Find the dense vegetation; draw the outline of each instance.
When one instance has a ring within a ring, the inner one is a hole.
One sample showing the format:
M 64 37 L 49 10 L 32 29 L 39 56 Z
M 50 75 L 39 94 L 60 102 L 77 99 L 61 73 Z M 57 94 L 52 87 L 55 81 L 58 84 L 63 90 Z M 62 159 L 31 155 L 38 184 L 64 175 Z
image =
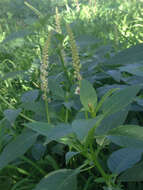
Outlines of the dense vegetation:
M 2 0 L 0 4 L 0 124 L 0 189 L 5 190 L 93 190 L 143 190 L 143 160 L 142 156 L 143 150 L 143 65 L 143 0 L 137 0 L 27 0 Z

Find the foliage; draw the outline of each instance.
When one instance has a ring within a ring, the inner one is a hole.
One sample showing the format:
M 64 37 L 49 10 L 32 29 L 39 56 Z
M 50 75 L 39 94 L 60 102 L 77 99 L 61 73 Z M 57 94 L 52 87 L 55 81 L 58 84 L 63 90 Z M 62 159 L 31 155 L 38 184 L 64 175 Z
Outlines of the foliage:
M 95 189 L 112 190 L 135 189 L 139 190 L 143 188 L 141 181 L 143 180 L 142 166 L 143 126 L 142 112 L 143 108 L 143 68 L 142 64 L 143 60 L 143 28 L 142 1 L 130 0 L 123 1 L 99 0 L 79 1 L 81 0 L 41 1 L 6 0 L 0 3 L 1 10 L 0 25 L 0 98 L 1 102 L 0 111 L 0 188 L 10 190 L 42 190 L 49 189 L 91 190 Z

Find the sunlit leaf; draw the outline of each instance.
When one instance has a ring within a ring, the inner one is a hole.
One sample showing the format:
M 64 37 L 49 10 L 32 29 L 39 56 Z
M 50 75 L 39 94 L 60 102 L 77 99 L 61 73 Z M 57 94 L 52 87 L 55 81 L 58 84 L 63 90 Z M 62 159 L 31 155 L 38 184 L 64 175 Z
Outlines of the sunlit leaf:
M 118 145 L 122 146 L 127 147 L 142 148 L 143 146 L 143 127 L 142 127 L 135 125 L 124 125 L 113 129 L 110 131 L 108 133 L 109 136 L 108 136 L 111 141 Z
M 82 80 L 81 82 L 80 93 L 80 99 L 82 104 L 86 110 L 94 109 L 97 103 L 97 95 L 95 90 L 90 83 L 86 80 Z

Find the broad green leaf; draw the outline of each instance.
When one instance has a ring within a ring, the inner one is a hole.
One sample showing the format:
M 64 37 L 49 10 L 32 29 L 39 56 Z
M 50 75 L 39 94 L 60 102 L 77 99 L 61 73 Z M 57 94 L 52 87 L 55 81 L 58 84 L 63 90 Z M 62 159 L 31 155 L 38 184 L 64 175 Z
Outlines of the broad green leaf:
M 114 88 L 112 89 L 111 89 L 102 96 L 101 99 L 97 105 L 95 109 L 96 114 L 97 113 L 107 98 L 113 94 L 118 88 Z
M 113 129 L 110 131 L 108 133 L 109 136 L 108 136 L 111 141 L 118 145 L 122 146 L 127 147 L 142 148 L 143 146 L 143 127 L 142 127 L 135 125 L 124 125 Z
M 88 34 L 86 34 L 82 35 L 84 34 L 81 35 L 76 38 L 77 44 L 81 49 L 86 48 L 90 47 L 89 46 L 90 44 L 90 46 L 95 44 L 96 43 L 100 41 L 99 39 L 95 38 L 95 36 Z
M 90 111 L 90 109 L 95 109 L 95 107 L 97 103 L 97 95 L 95 90 L 91 84 L 86 80 L 83 79 L 81 82 L 80 93 L 80 98 L 81 102 L 85 109 L 86 110 Z
M 14 123 L 17 117 L 21 111 L 21 109 L 13 110 L 15 109 L 8 109 L 4 111 L 4 114 L 6 118 L 10 123 Z
M 66 124 L 62 123 L 55 126 L 51 124 L 49 124 L 45 122 L 32 122 L 34 123 L 30 123 L 24 124 L 24 125 L 29 128 L 42 135 L 46 136 L 48 138 L 49 142 L 53 140 L 57 140 L 70 134 L 73 133 L 72 128 L 70 124 Z
M 122 78 L 122 79 L 126 84 L 133 85 L 137 85 L 141 84 L 142 86 L 143 82 L 143 77 L 133 75 L 133 76 Z
M 141 88 L 141 86 L 137 85 L 133 85 L 135 86 L 131 86 L 121 90 L 117 92 L 107 99 L 104 103 L 101 109 L 102 109 L 103 113 L 103 114 L 108 115 L 115 113 L 121 110 L 132 102 Z
M 121 71 L 114 70 L 111 70 L 107 71 L 107 75 L 108 73 L 115 81 L 120 82 L 122 76 L 120 72 Z
M 76 190 L 77 188 L 77 182 L 76 177 L 77 173 L 76 170 L 64 169 L 60 169 L 62 170 L 59 170 L 52 172 L 42 179 L 37 186 L 32 190 L 68 190 L 66 189 L 71 190 Z
M 54 96 L 58 99 L 64 99 L 65 95 L 65 93 L 63 89 L 62 90 L 62 86 L 60 86 L 60 82 L 59 82 L 52 78 L 49 78 L 49 88 L 51 91 L 53 95 Z
M 33 102 L 37 99 L 39 94 L 39 90 L 35 89 L 36 90 L 31 90 L 26 92 L 22 95 L 21 100 L 23 102 Z
M 24 102 L 20 105 L 23 109 L 32 111 L 36 113 L 40 113 L 39 114 L 43 113 L 44 116 L 43 109 L 44 111 L 45 107 L 42 103 L 43 102 L 38 102 L 30 101 L 28 102 Z
M 72 133 L 73 133 L 72 126 L 69 124 L 62 123 L 57 125 L 50 131 L 49 136 L 49 138 L 55 139 L 53 140 L 59 139 L 63 137 L 67 136 Z
M 108 85 L 106 84 L 98 88 L 97 89 L 98 97 L 102 98 L 103 96 L 104 98 L 105 94 L 114 89 L 120 89 L 120 90 L 125 88 L 129 86 L 127 85 L 122 85 L 116 84 Z
M 104 118 L 101 123 L 96 129 L 96 134 L 99 135 L 103 135 L 105 134 L 112 129 L 117 127 L 123 124 L 127 116 L 129 110 L 129 106 L 128 108 L 124 108 L 124 109 L 120 111 L 110 115 Z
M 38 134 L 34 132 L 27 130 L 29 131 L 25 131 L 20 135 L 18 136 L 6 146 L 0 156 L 0 169 L 4 168 L 7 165 L 11 162 L 15 160 L 17 158 L 23 155 L 35 142 L 38 135 Z
M 42 146 L 44 145 L 41 143 L 35 143 L 33 147 L 32 148 L 31 153 L 32 155 L 35 160 L 40 160 L 44 154 L 46 150 L 46 146 Z
M 72 127 L 73 131 L 76 135 L 79 140 L 82 141 L 87 137 L 88 133 L 90 130 L 91 129 L 95 126 L 97 122 L 100 117 L 99 115 L 98 117 L 97 117 L 93 119 L 89 119 L 85 120 L 87 119 L 82 119 L 74 120 L 72 124 Z
M 49 124 L 46 122 L 33 122 L 31 123 L 25 123 L 24 125 L 29 128 L 38 133 L 44 136 L 48 136 L 52 128 L 54 128 L 54 125 L 50 124 Z
M 128 169 L 129 170 L 127 170 L 122 174 L 120 175 L 119 180 L 119 181 L 126 182 L 138 182 L 143 181 L 143 162 L 139 163 L 133 167 Z
M 129 168 L 133 167 L 133 165 L 140 161 L 143 151 L 143 149 L 128 148 L 125 148 L 118 150 L 112 153 L 109 158 L 107 162 L 108 166 L 112 173 L 117 174 L 119 174 Z
M 120 71 L 124 71 L 130 73 L 134 75 L 143 77 L 143 62 L 139 63 L 141 64 L 137 63 L 139 64 L 130 64 L 126 66 L 120 67 L 120 69 L 119 67 Z
M 143 43 L 141 44 L 140 44 L 133 46 L 130 48 L 124 50 L 119 53 L 107 61 L 106 63 L 108 66 L 113 65 L 118 66 L 116 65 L 120 65 L 131 64 L 136 63 L 143 60 Z

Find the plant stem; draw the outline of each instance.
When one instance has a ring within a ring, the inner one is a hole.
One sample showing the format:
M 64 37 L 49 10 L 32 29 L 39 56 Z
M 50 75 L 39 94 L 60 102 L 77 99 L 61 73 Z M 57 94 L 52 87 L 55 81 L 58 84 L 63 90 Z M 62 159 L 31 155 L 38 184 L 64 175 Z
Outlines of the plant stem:
M 107 179 L 107 176 L 103 169 L 98 161 L 98 159 L 96 158 L 94 158 L 94 163 L 101 174 L 104 179 Z
M 93 161 L 98 170 L 104 179 L 108 187 L 112 186 L 110 185 L 109 176 L 110 175 L 106 174 L 99 162 L 97 157 L 95 156 L 94 155 Z
M 68 113 L 69 113 L 67 108 L 66 107 L 65 119 L 66 124 L 68 121 Z
M 45 101 L 46 114 L 48 123 L 50 123 L 49 108 L 48 105 L 48 100 L 46 95 L 45 98 L 46 96 Z
M 66 111 L 65 109 L 65 122 L 67 123 L 68 122 L 69 112 L 68 108 L 66 107 L 65 106 Z M 66 102 L 68 102 L 68 97 L 69 99 L 68 94 L 68 92 L 66 92 L 66 96 L 65 99 L 66 97 Z
M 85 111 L 85 118 L 88 119 L 88 113 L 89 112 Z

